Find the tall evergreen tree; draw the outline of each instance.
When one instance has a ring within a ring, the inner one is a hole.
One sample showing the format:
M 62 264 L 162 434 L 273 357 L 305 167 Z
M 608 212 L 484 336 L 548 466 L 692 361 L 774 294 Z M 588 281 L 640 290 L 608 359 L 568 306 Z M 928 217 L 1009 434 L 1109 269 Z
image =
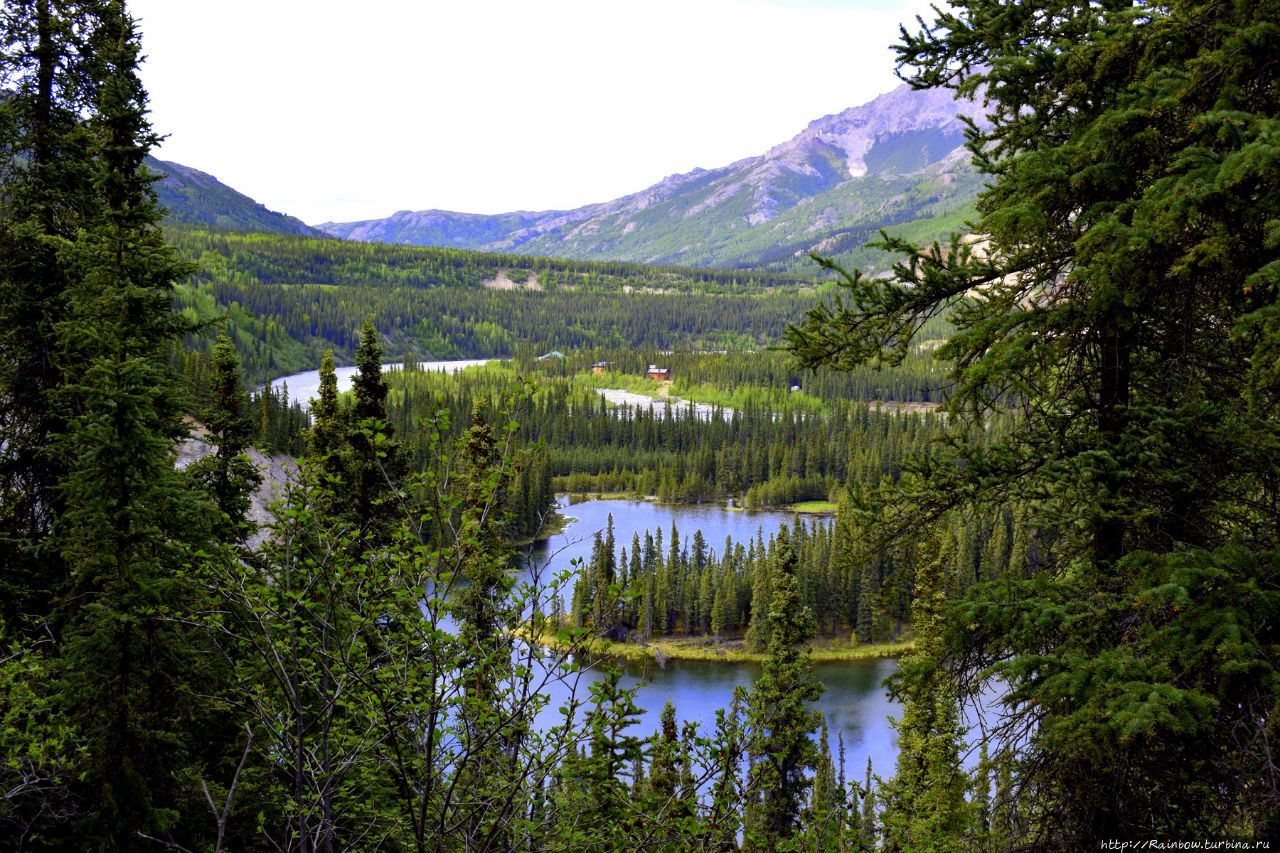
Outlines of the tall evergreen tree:
M 885 850 L 961 850 L 967 846 L 966 835 L 972 824 L 965 797 L 968 779 L 960 763 L 962 736 L 957 701 L 947 673 L 939 663 L 944 650 L 945 571 L 951 556 L 945 547 L 937 548 L 938 538 L 949 539 L 947 532 L 935 533 L 930 544 L 937 552 L 919 569 L 916 579 L 916 596 L 911 608 L 916 639 L 915 649 L 904 658 L 892 691 L 903 704 L 902 717 L 894 723 L 898 736 L 899 752 L 896 772 L 879 793 L 883 801 L 882 836 Z
M 959 691 L 976 694 L 997 675 L 1012 724 L 1001 746 L 1020 768 L 1013 824 L 1028 834 L 1014 843 L 1088 848 L 1107 838 L 1275 833 L 1280 771 L 1265 753 L 1280 687 L 1272 615 L 1280 604 L 1269 583 L 1280 542 L 1276 346 L 1280 195 L 1270 191 L 1280 170 L 1275 151 L 1280 92 L 1273 66 L 1280 10 L 1274 2 L 1011 6 L 995 0 L 959 0 L 916 33 L 905 33 L 898 55 L 909 83 L 986 99 L 991 123 L 970 129 L 969 151 L 992 182 L 980 198 L 971 238 L 923 248 L 893 237 L 881 245 L 904 256 L 889 280 L 846 274 L 842 304 L 816 308 L 788 340 L 804 363 L 848 367 L 871 360 L 901 362 L 925 321 L 947 312 L 959 330 L 938 353 L 953 365 L 952 411 L 979 429 L 992 412 L 1015 407 L 1013 427 L 982 442 L 957 437 L 894 493 L 891 534 L 906 535 L 954 506 L 1030 508 L 1029 525 L 1055 548 L 1037 551 L 1029 576 L 971 586 L 944 632 Z
M 800 815 L 811 783 L 808 773 L 817 763 L 817 752 L 809 736 L 818 728 L 819 716 L 808 704 L 820 697 L 823 687 L 813 675 L 805 646 L 813 637 L 815 628 L 813 615 L 799 600 L 796 577 L 796 557 L 783 527 L 775 546 L 772 601 L 768 613 L 770 627 L 769 644 L 761 675 L 751 692 L 751 721 L 756 734 L 750 788 L 760 796 L 760 805 L 746 829 L 746 842 L 751 849 L 773 850 L 793 839 L 799 828 Z
M 62 344 L 56 327 L 68 317 L 68 291 L 82 274 L 66 249 L 81 231 L 100 219 L 101 203 L 94 177 L 96 149 L 90 126 L 80 118 L 96 111 L 101 74 L 88 41 L 97 26 L 91 7 L 43 0 L 7 2 L 0 19 L 0 192 L 0 419 L 0 611 L 13 631 L 35 635 L 68 571 L 49 533 L 62 512 L 63 500 L 59 485 L 67 474 L 66 457 L 49 449 L 67 430 L 65 411 L 53 398 L 64 379 L 64 366 L 56 355 Z
M 750 607 L 751 619 L 746 631 L 746 644 L 749 650 L 758 652 L 768 650 L 771 639 L 772 623 L 768 618 L 760 618 L 768 615 L 775 592 L 771 566 L 763 553 L 759 553 L 752 579 L 752 591 Z
M 247 523 L 250 493 L 261 483 L 261 474 L 243 452 L 249 448 L 254 429 L 248 415 L 248 399 L 241 383 L 240 359 L 225 332 L 213 347 L 210 360 L 209 401 L 204 408 L 203 419 L 211 441 L 216 448 L 215 453 L 192 465 L 188 472 L 208 490 L 213 502 L 224 518 L 219 522 L 215 531 L 219 538 L 232 541 L 244 539 L 251 532 Z
M 58 486 L 64 507 L 53 534 L 74 579 L 60 600 L 65 622 L 64 648 L 58 675 L 59 692 L 84 748 L 78 782 L 86 810 L 78 832 L 113 849 L 140 849 L 146 835 L 162 837 L 172 832 L 184 759 L 182 740 L 177 735 L 191 662 L 180 618 L 188 591 L 175 571 L 189 558 L 183 545 L 199 543 L 203 509 L 180 484 L 173 466 L 173 443 L 186 432 L 169 353 L 181 330 L 170 308 L 173 282 L 190 271 L 163 242 L 155 197 L 141 162 L 156 139 L 146 120 L 146 96 L 136 75 L 140 40 L 121 2 L 95 7 L 91 40 L 101 77 L 94 116 L 87 121 L 93 139 L 93 186 L 103 206 L 70 247 L 79 275 L 66 293 L 67 315 L 57 326 L 58 362 L 65 381 L 52 394 L 66 416 L 66 432 L 53 445 L 68 475 Z
M 332 350 L 327 350 L 322 358 L 319 369 L 319 383 L 318 392 L 312 408 L 312 425 L 308 435 L 308 454 L 322 460 L 333 457 L 333 462 L 326 461 L 321 465 L 328 473 L 337 475 L 341 469 L 340 461 L 345 433 L 338 397 L 336 372 Z
M 455 612 L 460 624 L 460 635 L 470 658 L 466 666 L 469 693 L 474 696 L 477 708 L 484 708 L 494 703 L 494 683 L 505 670 L 509 656 L 509 639 L 501 632 L 501 604 L 514 583 L 507 569 L 508 552 L 500 538 L 500 529 L 491 516 L 503 503 L 505 490 L 510 486 L 511 472 L 492 427 L 478 408 L 473 414 L 471 426 L 462 442 L 459 462 L 464 483 L 458 538 L 467 544 L 462 564 L 467 585 L 458 592 Z
M 394 493 L 405 472 L 402 456 L 386 411 L 387 387 L 382 375 L 383 347 L 372 316 L 367 316 L 360 332 L 360 342 L 356 352 L 357 374 L 353 383 L 354 399 L 348 438 L 350 449 L 347 499 L 364 543 L 375 544 L 386 540 L 388 525 L 399 509 L 395 504 Z
M 674 705 L 668 700 L 664 704 L 660 717 L 658 730 L 653 736 L 650 754 L 650 765 L 648 781 L 649 808 L 655 810 L 667 809 L 675 796 L 678 779 L 678 760 L 679 752 L 678 729 Z
M 845 818 L 842 810 L 843 792 L 837 784 L 835 766 L 830 747 L 828 728 L 824 717 L 820 725 L 817 763 L 813 779 L 808 819 L 809 837 L 814 848 L 820 850 L 839 850 L 841 846 L 841 831 Z
M 858 837 L 861 850 L 871 851 L 879 849 L 879 829 L 875 804 L 877 799 L 873 784 L 874 777 L 872 760 L 869 755 L 867 764 L 864 781 L 859 790 L 860 804 L 858 827 Z
M 499 537 L 503 526 L 499 515 L 513 474 L 495 430 L 477 409 L 460 447 L 463 502 L 456 538 L 461 550 L 460 566 L 467 585 L 455 592 L 460 654 L 459 677 L 465 689 L 458 710 L 471 756 L 458 775 L 468 813 L 462 833 L 470 847 L 504 849 L 510 846 L 510 782 L 518 767 L 517 742 L 526 735 L 531 721 L 517 714 L 506 717 L 493 713 L 504 702 L 503 691 L 512 670 L 513 643 L 509 626 L 521 618 L 509 602 L 514 580 L 509 573 L 510 552 Z
M 357 373 L 353 381 L 355 403 L 354 416 L 357 421 L 368 419 L 385 419 L 385 405 L 387 394 L 387 387 L 382 371 L 383 350 L 381 339 L 372 315 L 366 316 L 359 332 L 359 343 L 356 349 L 355 358 Z

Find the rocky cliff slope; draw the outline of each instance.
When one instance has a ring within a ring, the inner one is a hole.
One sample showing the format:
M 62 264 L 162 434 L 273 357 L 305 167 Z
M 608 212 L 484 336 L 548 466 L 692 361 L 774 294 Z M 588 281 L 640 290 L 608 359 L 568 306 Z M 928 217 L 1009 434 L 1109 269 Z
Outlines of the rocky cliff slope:
M 434 210 L 397 212 L 388 218 L 351 223 L 325 223 L 316 227 L 345 239 L 495 250 L 582 259 L 620 259 L 662 264 L 792 268 L 813 249 L 835 255 L 860 246 L 883 226 L 928 220 L 968 206 L 981 184 L 962 148 L 964 126 L 960 114 L 981 121 L 981 105 L 953 101 L 946 91 L 915 92 L 903 86 L 868 103 L 816 120 L 796 136 L 760 155 L 718 168 L 673 175 L 639 193 L 569 211 L 520 212 L 491 216 Z

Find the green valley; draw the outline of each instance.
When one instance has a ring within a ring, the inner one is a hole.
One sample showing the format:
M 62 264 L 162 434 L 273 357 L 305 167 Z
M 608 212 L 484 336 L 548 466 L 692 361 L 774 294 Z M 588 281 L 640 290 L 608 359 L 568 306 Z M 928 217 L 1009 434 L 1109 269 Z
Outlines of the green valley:
M 900 7 L 871 0 L 620 4 L 180 4 L 166 0 L 6 0 L 0 8 L 0 849 L 20 851 L 675 853 L 950 853 L 1267 847 L 1280 831 L 1280 408 L 1280 2 L 1065 3 L 954 0 L 899 26 Z M 200 162 L 315 221 L 315 227 L 160 154 Z M 399 210 L 406 201 L 484 211 Z

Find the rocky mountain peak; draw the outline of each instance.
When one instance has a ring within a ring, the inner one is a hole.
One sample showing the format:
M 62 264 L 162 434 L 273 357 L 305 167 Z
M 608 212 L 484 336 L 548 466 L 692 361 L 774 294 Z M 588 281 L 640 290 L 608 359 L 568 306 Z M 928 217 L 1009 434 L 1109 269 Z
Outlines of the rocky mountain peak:
M 768 159 L 790 159 L 821 144 L 842 151 L 849 178 L 868 175 L 867 155 L 877 143 L 893 137 L 923 131 L 931 131 L 959 138 L 964 126 L 959 116 L 965 116 L 981 123 L 986 118 L 981 103 L 954 99 L 948 90 L 916 91 L 904 84 L 864 104 L 814 120 L 798 135 L 772 149 L 763 156 Z
M 402 210 L 382 219 L 319 225 L 328 234 L 349 240 L 453 247 L 583 259 L 610 259 L 693 266 L 787 267 L 804 264 L 814 248 L 835 253 L 857 251 L 883 227 L 940 216 L 966 206 L 982 186 L 963 148 L 963 115 L 982 122 L 982 104 L 954 101 L 949 91 L 915 91 L 904 85 L 861 105 L 819 118 L 788 140 L 763 153 L 716 168 L 700 168 L 669 176 L 633 194 L 571 210 L 521 211 L 490 215 L 430 209 Z M 206 204 L 218 183 L 208 175 L 167 163 L 174 189 L 165 200 L 174 219 L 261 230 L 285 230 L 294 223 L 268 219 L 269 212 L 238 203 L 236 218 L 221 215 L 223 204 Z

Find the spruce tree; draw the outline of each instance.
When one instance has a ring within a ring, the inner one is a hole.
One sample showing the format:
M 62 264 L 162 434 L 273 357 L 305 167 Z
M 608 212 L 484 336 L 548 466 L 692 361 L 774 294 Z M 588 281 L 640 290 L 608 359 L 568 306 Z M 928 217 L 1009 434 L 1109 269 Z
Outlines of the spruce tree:
M 210 360 L 209 401 L 204 408 L 203 421 L 216 451 L 190 467 L 187 472 L 205 487 L 223 518 L 217 525 L 216 536 L 227 541 L 243 540 L 252 532 L 247 522 L 251 493 L 261 482 L 261 474 L 244 453 L 249 447 L 254 428 L 248 417 L 248 398 L 242 386 L 240 359 L 225 332 L 213 347 Z
M 263 447 L 271 447 L 273 443 L 275 416 L 275 396 L 273 388 L 273 378 L 268 375 L 259 398 L 259 406 L 257 416 L 257 443 Z
M 963 730 L 960 725 L 958 704 L 947 673 L 942 667 L 945 596 L 944 574 L 951 554 L 942 546 L 916 573 L 916 597 L 912 605 L 912 623 L 916 638 L 914 650 L 904 657 L 890 692 L 904 704 L 901 718 L 894 722 L 899 746 L 896 774 L 880 789 L 883 802 L 882 835 L 885 850 L 962 850 L 972 823 L 965 796 L 969 781 L 960 763 Z M 939 539 L 950 540 L 946 532 L 934 532 L 929 545 L 934 548 Z
M 678 779 L 678 764 L 679 746 L 677 724 L 674 705 L 669 699 L 664 705 L 660 717 L 658 731 L 653 735 L 650 753 L 650 765 L 648 781 L 649 809 L 656 811 L 668 808 L 675 796 Z
M 855 624 L 854 639 L 860 643 L 871 643 L 877 639 L 877 626 L 880 610 L 880 593 L 879 558 L 872 558 L 862 563 L 858 585 L 857 612 L 857 620 Z
M 813 637 L 815 628 L 813 614 L 800 603 L 795 573 L 796 559 L 784 527 L 776 540 L 773 597 L 767 616 L 770 625 L 769 644 L 761 675 L 751 691 L 751 723 L 756 736 L 750 786 L 760 797 L 760 805 L 746 831 L 746 842 L 751 849 L 772 850 L 794 838 L 799 828 L 800 815 L 811 783 L 808 773 L 816 764 L 818 756 L 810 735 L 818 728 L 819 716 L 808 704 L 820 697 L 823 687 L 813 675 L 805 646 Z
M 355 355 L 357 373 L 353 381 L 355 404 L 353 415 L 355 421 L 372 420 L 384 420 L 387 386 L 382 373 L 383 348 L 381 342 L 381 336 L 376 327 L 372 315 L 367 315 L 359 332 L 359 341 Z
M 68 292 L 82 274 L 66 247 L 101 218 L 101 202 L 94 176 L 98 149 L 91 128 L 81 117 L 95 112 L 102 76 L 88 41 L 98 26 L 91 7 L 56 3 L 51 0 L 19 0 L 6 3 L 0 24 L 0 190 L 0 398 L 0 592 L 0 613 L 13 631 L 38 637 L 55 596 L 69 573 L 50 534 L 64 507 L 60 483 L 67 474 L 67 457 L 50 449 L 67 432 L 66 413 L 54 398 L 65 379 L 58 325 L 68 318 Z
M 74 579 L 59 601 L 65 624 L 63 652 L 57 676 L 60 698 L 83 746 L 77 788 L 85 809 L 77 831 L 111 849 L 138 849 L 146 836 L 169 837 L 174 830 L 185 746 L 177 732 L 191 694 L 184 681 L 193 666 L 183 620 L 189 589 L 177 572 L 207 532 L 205 510 L 181 484 L 173 466 L 174 442 L 185 434 L 176 379 L 168 357 L 181 329 L 170 308 L 173 283 L 190 271 L 165 244 L 159 226 L 160 212 L 141 162 L 156 138 L 146 121 L 146 96 L 136 75 L 140 39 L 121 3 L 106 3 L 94 10 L 90 40 L 102 76 L 94 115 L 88 120 L 94 155 L 91 179 L 103 208 L 69 247 L 80 275 L 66 292 L 67 317 L 57 325 L 57 360 L 65 380 L 52 395 L 66 416 L 66 431 L 53 446 L 67 474 L 58 489 L 64 506 L 53 535 Z
M 478 404 L 473 412 L 471 425 L 461 442 L 459 465 L 463 479 L 461 515 L 456 538 L 466 544 L 462 565 L 467 584 L 457 593 L 454 611 L 459 623 L 459 633 L 468 658 L 464 667 L 468 689 L 476 704 L 476 712 L 493 704 L 495 685 L 509 665 L 510 638 L 502 634 L 503 604 L 514 582 L 507 570 L 508 550 L 500 539 L 500 525 L 494 523 L 493 514 L 502 506 L 511 474 L 494 431 Z
M 947 314 L 958 330 L 937 353 L 952 366 L 952 437 L 892 491 L 884 533 L 905 538 L 955 506 L 988 514 L 1005 505 L 1024 507 L 1036 541 L 1052 541 L 1017 578 L 974 584 L 951 614 L 944 636 L 958 691 L 975 693 L 995 678 L 1014 726 L 1001 746 L 1020 769 L 1013 825 L 1028 833 L 1012 843 L 1087 848 L 1113 838 L 1204 835 L 1230 830 L 1261 838 L 1275 832 L 1280 771 L 1265 753 L 1280 687 L 1270 615 L 1280 604 L 1268 583 L 1280 541 L 1280 481 L 1275 472 L 1280 420 L 1274 362 L 1280 328 L 1274 309 L 1280 279 L 1274 223 L 1280 218 L 1274 138 L 1280 102 L 1273 60 L 1280 8 L 1273 2 L 1013 6 L 994 0 L 960 0 L 905 37 L 898 49 L 903 77 L 916 88 L 943 87 L 986 103 L 989 122 L 972 127 L 968 147 L 976 165 L 990 177 L 968 236 L 925 247 L 894 237 L 879 244 L 903 258 L 889 279 L 844 274 L 841 303 L 817 307 L 788 339 L 803 364 L 849 368 L 866 362 L 901 363 L 925 321 Z M 980 441 L 962 433 L 966 422 L 976 433 L 1008 410 L 1011 426 Z
M 1008 758 L 1008 754 L 1004 753 L 996 760 L 994 785 L 995 792 L 991 802 L 989 826 L 988 831 L 990 848 L 997 850 L 1004 850 L 1013 846 L 1024 833 L 1020 832 L 1015 822 L 1015 800 L 1017 793 L 1015 788 L 1012 762 Z
M 844 820 L 842 809 L 843 792 L 837 784 L 836 773 L 829 742 L 829 735 L 826 721 L 823 717 L 820 722 L 817 764 L 813 779 L 808 818 L 808 833 L 815 850 L 840 850 L 840 835 Z
M 748 649 L 756 652 L 765 651 L 769 646 L 772 629 L 772 624 L 768 616 L 770 605 L 774 595 L 773 578 L 768 561 L 761 552 L 755 562 L 755 569 L 751 576 L 752 580 L 752 593 L 750 607 L 750 618 L 746 633 L 746 644 Z
M 641 753 L 641 742 L 635 735 L 625 734 L 641 713 L 634 703 L 634 690 L 621 687 L 619 671 L 610 669 L 604 672 L 602 678 L 591 685 L 591 697 L 583 727 L 587 740 L 582 754 L 568 756 L 560 765 L 560 787 L 556 804 L 558 848 L 573 849 L 597 845 L 605 849 L 627 849 L 637 845 L 637 831 L 643 827 L 650 836 L 666 828 L 662 811 L 639 815 L 630 799 L 630 791 L 622 780 L 626 769 Z
M 974 815 L 973 835 L 979 839 L 989 839 L 991 827 L 991 764 L 987 745 L 983 743 L 980 747 L 978 763 L 973 779 L 971 799 Z
M 454 542 L 460 551 L 460 568 L 467 584 L 456 592 L 452 611 L 458 622 L 459 678 L 465 689 L 457 708 L 470 754 L 466 765 L 457 771 L 468 811 L 463 832 L 469 846 L 503 849 L 509 846 L 510 778 L 518 742 L 528 735 L 530 721 L 517 714 L 505 717 L 494 712 L 504 701 L 503 692 L 512 673 L 513 643 L 509 626 L 520 621 L 510 600 L 515 581 L 508 571 L 511 550 L 501 541 L 501 510 L 511 483 L 512 471 L 497 434 L 478 404 L 473 411 L 471 426 L 460 443 L 461 515 Z
M 864 781 L 860 788 L 860 804 L 858 828 L 858 837 L 861 850 L 871 851 L 879 849 L 879 830 L 875 805 L 876 799 L 876 793 L 873 787 L 873 767 L 872 760 L 869 755 L 867 764 Z
M 319 382 L 318 393 L 311 410 L 312 425 L 308 435 L 308 454 L 322 460 L 341 452 L 345 432 L 338 400 L 337 381 L 332 349 L 324 352 L 319 369 Z M 337 472 L 341 467 L 334 467 L 332 471 Z M 331 467 L 326 463 L 326 471 Z
M 347 477 L 349 494 L 343 497 L 349 501 L 354 522 L 361 533 L 360 542 L 368 546 L 386 542 L 389 526 L 398 511 L 395 492 L 405 473 L 402 456 L 386 411 L 387 387 L 382 375 L 382 345 L 371 315 L 363 323 L 356 353 L 357 374 L 353 383 L 354 397 L 348 439 L 350 445 L 349 470 Z

